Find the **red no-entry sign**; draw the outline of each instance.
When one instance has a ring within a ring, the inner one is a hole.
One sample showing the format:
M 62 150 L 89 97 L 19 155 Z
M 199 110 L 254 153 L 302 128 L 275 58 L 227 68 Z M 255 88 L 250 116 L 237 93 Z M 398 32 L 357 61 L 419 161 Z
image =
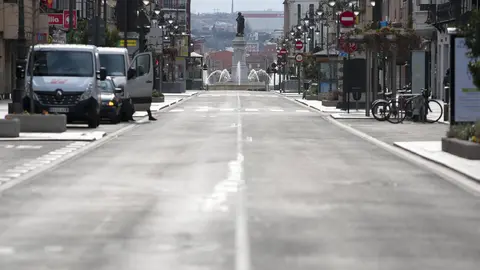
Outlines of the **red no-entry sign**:
M 282 48 L 279 52 L 280 56 L 281 55 L 287 54 L 287 50 L 284 48 Z
M 349 27 L 354 25 L 355 23 L 355 16 L 354 12 L 350 11 L 345 11 L 341 13 L 339 19 L 341 24 L 345 27 Z
M 303 49 L 303 45 L 304 46 L 302 41 L 299 40 L 295 42 L 295 47 L 298 51 L 299 50 Z

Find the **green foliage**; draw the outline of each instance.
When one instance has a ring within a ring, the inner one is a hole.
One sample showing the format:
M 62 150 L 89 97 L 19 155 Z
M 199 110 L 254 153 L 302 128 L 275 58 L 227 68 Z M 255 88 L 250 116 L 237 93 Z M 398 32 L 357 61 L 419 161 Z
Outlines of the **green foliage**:
M 447 137 L 450 138 L 456 138 L 462 140 L 466 140 L 470 141 L 479 142 L 480 136 L 480 122 L 478 122 L 472 125 L 470 124 L 463 124 L 451 126 L 448 132 L 447 133 Z
M 158 91 L 157 90 L 153 90 L 152 95 L 152 97 L 164 97 L 163 93 L 161 93 Z
M 318 81 L 317 75 L 318 77 L 318 72 L 316 63 L 315 58 L 316 57 L 311 54 L 305 54 L 304 57 L 302 64 L 303 66 L 304 74 L 304 78 L 309 80 Z
M 117 47 L 118 41 L 119 43 L 120 37 L 119 32 L 117 28 L 112 29 L 114 30 L 109 30 L 107 27 L 105 35 L 106 37 L 105 47 Z
M 82 21 L 78 21 L 77 28 L 78 29 L 75 29 L 71 32 L 67 33 L 67 43 L 72 44 L 88 44 L 88 21 L 86 20 L 80 20 Z
M 480 89 L 480 60 L 479 62 L 480 54 L 480 10 L 473 10 L 470 18 L 468 23 L 460 26 L 460 29 L 465 37 L 465 44 L 468 49 L 468 55 L 472 60 L 469 62 L 468 67 L 473 79 L 474 84 Z
M 71 32 L 67 33 L 67 42 L 70 44 L 88 44 L 88 20 L 83 20 L 78 22 L 78 27 Z M 120 39 L 119 32 L 116 28 L 110 31 L 107 26 L 105 34 L 106 41 L 105 44 L 106 47 L 116 47 Z

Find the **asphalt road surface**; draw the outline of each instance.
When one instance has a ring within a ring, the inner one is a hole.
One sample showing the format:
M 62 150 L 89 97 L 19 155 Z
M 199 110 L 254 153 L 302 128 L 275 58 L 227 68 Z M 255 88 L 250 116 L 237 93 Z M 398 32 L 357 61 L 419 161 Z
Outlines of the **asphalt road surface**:
M 350 269 L 354 270 L 419 269 L 477 269 L 480 262 L 479 199 L 470 193 L 357 137 L 322 119 L 318 114 L 275 94 L 244 92 L 212 92 L 201 94 L 160 113 L 158 121 L 143 124 L 83 155 L 79 156 L 48 172 L 21 183 L 2 193 L 0 200 L 0 269 L 137 270 L 163 269 L 188 270 L 287 270 Z

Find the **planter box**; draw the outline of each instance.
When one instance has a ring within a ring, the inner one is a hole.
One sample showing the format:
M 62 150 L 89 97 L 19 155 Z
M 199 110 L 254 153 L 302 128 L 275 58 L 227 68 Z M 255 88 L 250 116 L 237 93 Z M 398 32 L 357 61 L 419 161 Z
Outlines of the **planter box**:
M 307 95 L 305 99 L 308 100 L 319 100 L 317 95 Z
M 8 138 L 19 137 L 20 135 L 20 121 L 17 119 L 0 119 L 0 137 Z
M 159 103 L 164 102 L 165 98 L 164 96 L 162 97 L 152 97 L 152 102 Z
M 322 100 L 322 106 L 331 107 L 336 107 L 338 103 L 338 101 L 334 100 Z
M 480 160 L 480 144 L 467 141 L 461 140 L 454 138 L 442 138 L 442 151 L 467 159 L 474 160 Z
M 20 132 L 31 132 L 54 133 L 59 133 L 67 131 L 66 123 L 67 125 L 67 119 L 66 115 L 51 115 L 33 114 L 9 114 L 5 116 L 5 119 L 18 119 L 20 122 Z

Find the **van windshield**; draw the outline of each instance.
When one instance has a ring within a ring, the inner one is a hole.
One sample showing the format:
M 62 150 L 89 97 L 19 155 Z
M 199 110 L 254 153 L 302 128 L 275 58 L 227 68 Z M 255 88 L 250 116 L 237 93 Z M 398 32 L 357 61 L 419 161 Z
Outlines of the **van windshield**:
M 80 51 L 42 51 L 34 51 L 34 61 L 31 56 L 29 65 L 34 64 L 34 76 L 48 76 L 83 77 L 92 77 L 94 74 L 93 53 Z M 28 70 L 28 74 L 30 75 L 30 70 Z
M 125 62 L 124 55 L 118 54 L 100 54 L 100 63 L 102 67 L 106 68 L 107 72 L 107 76 L 126 76 L 125 73 Z

